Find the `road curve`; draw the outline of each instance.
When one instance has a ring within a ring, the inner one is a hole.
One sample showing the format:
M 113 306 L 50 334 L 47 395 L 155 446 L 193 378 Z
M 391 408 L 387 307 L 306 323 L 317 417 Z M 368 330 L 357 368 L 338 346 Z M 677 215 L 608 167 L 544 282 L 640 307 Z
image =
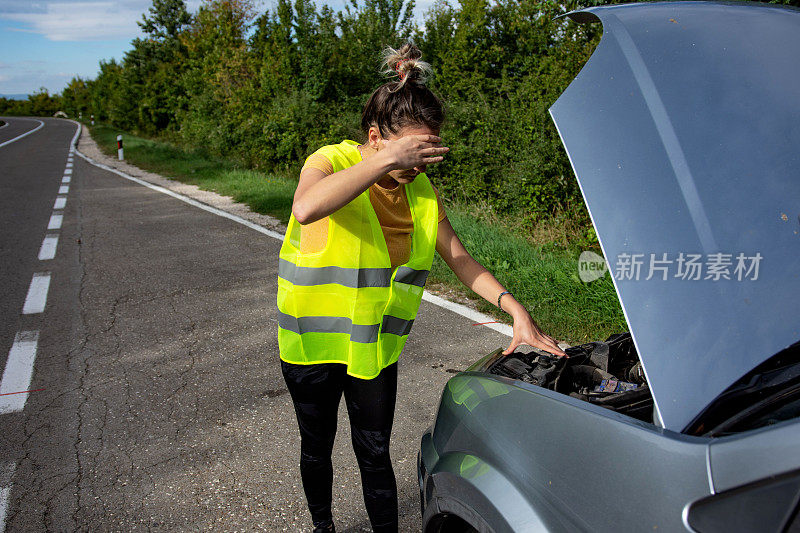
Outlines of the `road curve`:
M 28 136 L 42 128 L 44 124 L 42 120 L 23 117 L 0 117 L 6 122 L 6 126 L 0 127 L 0 148 Z

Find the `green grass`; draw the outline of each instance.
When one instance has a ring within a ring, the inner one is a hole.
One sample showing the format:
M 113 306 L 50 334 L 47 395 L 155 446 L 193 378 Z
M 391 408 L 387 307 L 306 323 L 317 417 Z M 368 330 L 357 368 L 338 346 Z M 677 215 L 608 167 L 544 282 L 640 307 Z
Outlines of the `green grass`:
M 200 150 L 187 150 L 163 141 L 147 139 L 122 132 L 124 145 L 124 154 L 126 161 L 143 169 L 190 184 L 196 185 L 202 189 L 232 197 L 235 201 L 245 203 L 255 212 L 272 215 L 287 224 L 291 213 L 291 205 L 296 183 L 288 178 L 240 167 L 229 161 L 211 156 Z M 104 125 L 97 125 L 90 128 L 91 133 L 101 150 L 108 155 L 117 156 L 116 137 L 121 131 Z
M 583 236 L 587 229 L 563 219 L 545 221 L 532 231 L 526 231 L 512 221 L 483 216 L 475 206 L 447 205 L 448 217 L 465 246 L 475 258 L 490 270 L 528 309 L 544 331 L 559 340 L 575 343 L 604 339 L 610 334 L 628 330 L 609 275 L 587 284 L 578 279 L 578 256 L 587 245 Z M 256 212 L 271 215 L 288 223 L 296 180 L 288 176 L 275 175 L 239 167 L 229 161 L 210 156 L 201 151 L 191 151 L 168 143 L 124 134 L 125 157 L 128 162 L 147 170 L 229 196 L 248 205 Z M 430 287 L 455 290 L 475 301 L 482 311 L 506 322 L 509 317 L 461 285 L 453 273 L 437 254 L 429 280 Z M 92 135 L 104 153 L 115 156 L 117 130 L 101 125 L 90 128 Z
M 610 276 L 585 284 L 578 278 L 578 257 L 582 249 L 575 247 L 564 248 L 546 243 L 536 245 L 514 231 L 478 220 L 473 216 L 454 206 L 448 209 L 448 218 L 465 246 L 475 258 L 489 270 L 528 310 L 544 331 L 558 339 L 573 343 L 605 339 L 608 335 L 628 330 Z M 507 320 L 507 315 L 463 287 L 438 254 L 434 261 L 430 279 L 432 283 L 441 283 L 450 287 L 459 286 L 477 303 L 480 310 L 495 317 Z

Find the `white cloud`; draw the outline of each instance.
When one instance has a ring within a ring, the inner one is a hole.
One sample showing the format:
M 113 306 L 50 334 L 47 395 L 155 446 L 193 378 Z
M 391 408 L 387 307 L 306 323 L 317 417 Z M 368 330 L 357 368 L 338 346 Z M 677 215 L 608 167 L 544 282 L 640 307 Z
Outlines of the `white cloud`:
M 113 39 L 129 39 L 141 34 L 137 22 L 148 6 L 140 7 L 144 2 L 83 2 L 49 3 L 44 13 L 7 13 L 2 17 L 10 20 L 30 24 L 34 31 L 53 41 L 79 41 Z
M 3 78 L 0 82 L 0 94 L 30 93 L 44 85 L 51 93 L 61 91 L 73 76 L 91 78 L 96 77 L 99 59 L 119 58 L 129 46 L 123 44 L 142 34 L 137 24 L 152 5 L 152 0 L 0 0 L 0 20 L 4 31 L 0 36 L 0 49 L 7 53 L 0 55 Z M 42 46 L 30 37 L 18 32 L 33 33 L 58 43 Z M 187 0 L 186 4 L 190 12 L 196 12 L 202 0 Z M 93 44 L 99 40 L 106 40 L 109 42 Z M 34 47 L 24 43 L 37 43 Z
M 26 31 L 40 34 L 53 41 L 85 41 L 109 39 L 130 39 L 142 35 L 137 23 L 152 5 L 152 0 L 52 0 L 36 2 L 29 2 L 25 0 L 2 0 L 0 7 L 0 18 L 26 24 L 31 28 L 8 28 L 14 31 Z M 195 13 L 202 0 L 187 0 L 187 10 Z
M 60 72 L 56 74 L 50 73 L 48 68 L 20 67 L 0 75 L 0 93 L 5 94 L 27 94 L 33 92 L 41 87 L 46 87 L 51 94 L 60 92 L 74 75 Z
M 19 0 L 0 0 L 0 18 L 25 24 L 25 28 L 6 28 L 12 31 L 31 32 L 40 34 L 52 41 L 86 41 L 110 39 L 130 39 L 142 35 L 137 23 L 152 5 L 152 0 L 41 0 L 37 1 Z M 422 16 L 425 10 L 433 4 L 433 0 L 417 0 L 414 15 L 418 23 L 422 23 Z M 318 9 L 322 4 L 328 4 L 336 10 L 342 9 L 349 0 L 316 0 Z M 262 12 L 275 7 L 276 0 L 255 0 L 258 11 Z M 203 0 L 185 0 L 188 11 L 195 13 Z M 458 4 L 457 0 L 450 0 L 454 5 Z

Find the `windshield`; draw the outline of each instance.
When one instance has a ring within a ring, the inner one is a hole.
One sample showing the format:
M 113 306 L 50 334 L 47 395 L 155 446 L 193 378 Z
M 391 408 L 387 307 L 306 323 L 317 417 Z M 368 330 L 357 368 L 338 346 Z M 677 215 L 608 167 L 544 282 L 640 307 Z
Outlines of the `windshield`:
M 795 418 L 800 414 L 800 340 L 766 361 L 745 375 L 720 395 L 687 429 L 687 433 L 696 435 L 721 436 L 775 424 L 787 420 Z

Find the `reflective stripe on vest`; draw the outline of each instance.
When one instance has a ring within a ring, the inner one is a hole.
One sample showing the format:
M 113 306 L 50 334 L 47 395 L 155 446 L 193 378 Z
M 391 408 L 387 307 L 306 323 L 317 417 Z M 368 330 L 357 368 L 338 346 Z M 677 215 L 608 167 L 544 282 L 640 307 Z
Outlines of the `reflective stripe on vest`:
M 399 266 L 395 275 L 395 281 L 408 284 L 424 287 L 425 283 L 430 271 L 428 270 L 417 270 L 404 266 Z
M 385 333 L 389 333 L 400 336 L 407 335 L 410 331 L 414 320 L 404 320 L 388 315 L 384 316 L 382 324 L 362 325 L 354 324 L 346 317 L 308 316 L 298 318 L 278 311 L 278 323 L 281 328 L 300 334 L 307 332 L 320 332 L 349 333 L 351 342 L 372 343 L 377 341 L 379 330 Z
M 279 261 L 278 276 L 294 284 L 304 286 L 334 283 L 354 288 L 369 287 L 389 287 L 391 279 L 391 268 L 369 268 L 351 269 L 333 266 L 321 267 L 300 267 L 282 258 Z M 403 266 L 398 266 L 394 278 L 396 282 L 424 287 L 427 278 L 430 270 L 418 270 Z
M 438 221 L 438 207 L 434 191 L 426 175 L 420 173 L 413 182 L 404 185 L 413 221 L 411 256 L 408 262 L 392 271 L 384 236 L 366 191 L 328 217 L 328 243 L 321 252 L 300 254 L 301 226 L 292 215 L 281 250 L 278 268 L 278 336 L 281 359 L 290 363 L 303 364 L 338 362 L 346 364 L 350 375 L 366 379 L 374 378 L 383 368 L 397 361 L 414 321 L 433 259 Z M 362 160 L 354 142 L 347 140 L 338 145 L 326 146 L 316 152 L 329 158 L 335 173 Z
M 333 266 L 321 267 L 300 267 L 282 258 L 279 261 L 278 276 L 296 285 L 308 286 L 334 283 L 354 288 L 369 287 L 389 287 L 391 278 L 391 268 L 364 268 L 356 269 Z

